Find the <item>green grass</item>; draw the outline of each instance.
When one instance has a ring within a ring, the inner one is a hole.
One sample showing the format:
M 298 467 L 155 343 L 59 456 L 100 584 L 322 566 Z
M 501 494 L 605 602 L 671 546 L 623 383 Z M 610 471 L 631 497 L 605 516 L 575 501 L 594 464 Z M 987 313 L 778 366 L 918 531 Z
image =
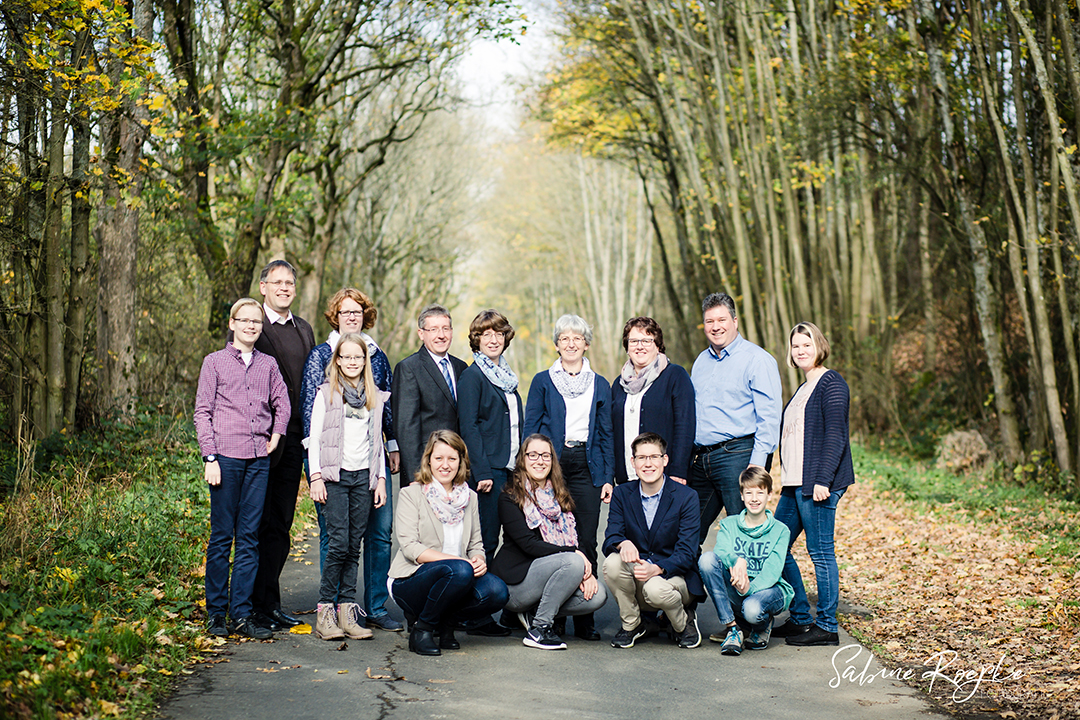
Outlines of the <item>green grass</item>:
M 991 520 L 1008 525 L 1019 538 L 1036 542 L 1041 556 L 1054 563 L 1080 566 L 1080 503 L 1047 490 L 1022 472 L 991 468 L 984 472 L 961 475 L 938 469 L 928 462 L 910 459 L 891 453 L 852 445 L 856 475 L 873 479 L 878 488 L 916 506 L 921 513 L 956 513 L 975 522 Z
M 188 419 L 143 415 L 134 426 L 110 425 L 76 439 L 55 438 L 38 449 L 35 474 L 15 492 L 0 500 L 0 716 L 7 718 L 63 718 L 96 715 L 130 717 L 149 711 L 153 701 L 205 642 L 202 630 L 202 579 L 199 575 L 208 529 L 208 501 Z

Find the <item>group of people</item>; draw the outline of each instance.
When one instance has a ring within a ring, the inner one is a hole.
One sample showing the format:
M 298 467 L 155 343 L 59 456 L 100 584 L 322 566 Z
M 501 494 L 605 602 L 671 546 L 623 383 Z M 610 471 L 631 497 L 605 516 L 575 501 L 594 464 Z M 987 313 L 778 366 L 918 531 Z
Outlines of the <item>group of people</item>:
M 643 637 L 665 631 L 684 649 L 701 643 L 696 607 L 710 595 L 723 627 L 709 637 L 728 655 L 767 648 L 773 635 L 793 645 L 837 645 L 838 570 L 832 540 L 837 503 L 854 479 L 848 435 L 848 388 L 841 375 L 824 367 L 830 345 L 817 327 L 808 321 L 791 328 L 788 360 L 806 379 L 783 408 L 779 370 L 771 354 L 741 337 L 733 299 L 719 292 L 703 301 L 703 322 L 708 344 L 689 373 L 667 359 L 662 329 L 651 317 L 631 318 L 621 338 L 628 358 L 613 384 L 592 370 L 586 354 L 593 339 L 589 323 L 574 314 L 559 318 L 551 334 L 559 359 L 532 379 L 525 404 L 506 354 L 515 333 L 507 318 L 493 309 L 480 312 L 469 326 L 470 365 L 449 354 L 454 332 L 449 310 L 428 305 L 416 321 L 421 348 L 394 367 L 370 334 L 378 313 L 367 294 L 347 287 L 330 298 L 325 316 L 333 331 L 317 346 L 311 326 L 288 309 L 296 295 L 295 270 L 280 259 L 267 265 L 259 279 L 264 302 L 241 298 L 230 311 L 228 345 L 204 359 L 194 418 L 212 502 L 206 578 L 208 633 L 264 638 L 300 622 L 282 610 L 278 577 L 285 563 L 300 476 L 306 473 L 319 518 L 321 578 L 315 632 L 319 638 L 371 638 L 373 628 L 404 630 L 385 607 L 391 596 L 409 624 L 409 649 L 423 656 L 461 647 L 456 632 L 505 637 L 520 622 L 527 647 L 564 650 L 568 617 L 580 639 L 600 640 L 593 615 L 612 594 L 618 606 L 621 625 L 610 644 L 628 649 Z M 818 581 L 817 617 L 811 610 L 791 544 L 803 533 Z M 726 512 L 711 552 L 700 552 L 721 509 Z M 602 503 L 610 503 L 607 527 L 597 553 Z M 363 605 L 356 600 L 361 547 L 364 561 Z M 778 447 L 781 470 L 778 488 L 768 469 Z M 395 499 L 388 479 L 397 471 L 402 485 Z M 788 621 L 774 630 L 773 617 L 790 609 Z M 400 547 L 391 562 L 391 533 Z M 776 514 L 767 508 L 777 492 Z

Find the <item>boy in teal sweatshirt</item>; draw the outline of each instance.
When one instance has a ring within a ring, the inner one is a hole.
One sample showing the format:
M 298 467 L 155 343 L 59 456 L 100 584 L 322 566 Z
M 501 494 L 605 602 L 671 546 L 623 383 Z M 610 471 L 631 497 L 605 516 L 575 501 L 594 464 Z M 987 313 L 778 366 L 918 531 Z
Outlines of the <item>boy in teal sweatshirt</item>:
M 721 652 L 726 655 L 740 655 L 743 648 L 743 633 L 736 621 L 736 614 L 740 615 L 751 628 L 745 647 L 755 650 L 768 648 L 774 616 L 787 609 L 793 597 L 793 588 L 781 577 L 788 546 L 790 531 L 784 524 L 776 520 L 767 508 L 772 491 L 772 477 L 762 468 L 750 465 L 740 476 L 740 488 L 745 510 L 736 516 L 727 517 L 720 523 L 714 551 L 703 553 L 699 560 L 700 575 L 716 607 L 719 618 L 727 630 L 709 638 L 722 643 Z

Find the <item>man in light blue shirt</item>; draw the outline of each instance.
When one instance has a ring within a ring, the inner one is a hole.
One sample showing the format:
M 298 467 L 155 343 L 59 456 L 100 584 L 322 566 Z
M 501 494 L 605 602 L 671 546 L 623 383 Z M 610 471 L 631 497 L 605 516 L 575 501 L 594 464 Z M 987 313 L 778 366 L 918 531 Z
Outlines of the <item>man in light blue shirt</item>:
M 778 444 L 782 405 L 780 377 L 776 361 L 767 351 L 743 338 L 739 333 L 734 301 L 725 293 L 712 293 L 703 300 L 704 330 L 710 346 L 700 353 L 693 366 L 691 376 L 696 395 L 696 431 L 693 463 L 689 485 L 698 492 L 701 510 L 700 538 L 703 543 L 722 506 L 730 517 L 744 510 L 739 489 L 739 475 L 750 465 L 765 467 Z

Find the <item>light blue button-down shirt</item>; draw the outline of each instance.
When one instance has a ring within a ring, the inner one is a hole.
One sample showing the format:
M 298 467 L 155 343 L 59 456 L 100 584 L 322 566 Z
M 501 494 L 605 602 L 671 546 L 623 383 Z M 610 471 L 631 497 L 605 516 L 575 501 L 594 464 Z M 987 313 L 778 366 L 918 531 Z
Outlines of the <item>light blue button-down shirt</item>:
M 660 490 L 653 495 L 648 495 L 640 491 L 641 486 L 639 484 L 639 490 L 641 498 L 643 510 L 648 529 L 650 530 L 659 506 L 663 491 L 663 483 Z
M 699 354 L 693 366 L 691 376 L 696 395 L 696 445 L 707 446 L 735 438 L 750 435 L 755 437 L 750 463 L 763 466 L 768 454 L 774 451 L 778 444 L 782 406 L 781 381 L 776 361 L 770 353 L 745 339 L 739 334 L 731 343 L 717 354 L 711 346 Z

